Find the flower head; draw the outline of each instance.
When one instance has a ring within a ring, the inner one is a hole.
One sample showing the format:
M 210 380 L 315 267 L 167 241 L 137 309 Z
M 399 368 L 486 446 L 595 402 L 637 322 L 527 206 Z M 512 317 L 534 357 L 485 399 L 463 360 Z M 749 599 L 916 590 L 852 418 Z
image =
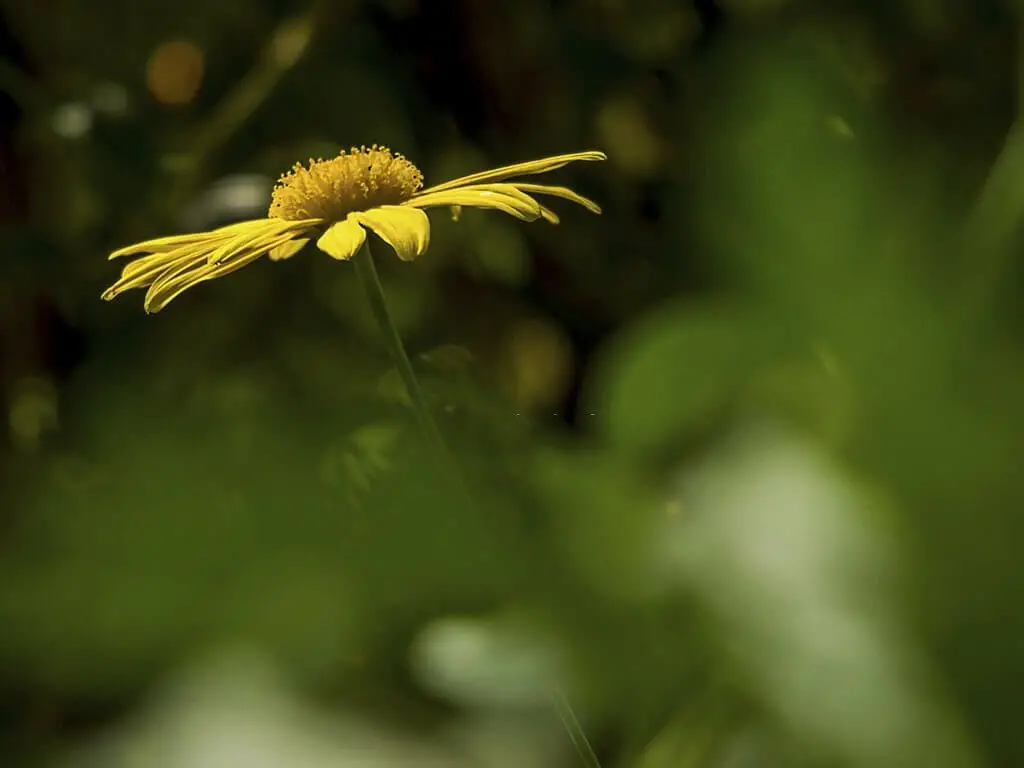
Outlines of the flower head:
M 226 275 L 265 256 L 275 261 L 293 256 L 315 235 L 319 249 L 338 260 L 350 260 L 364 244 L 367 228 L 385 241 L 402 261 L 412 261 L 424 253 L 429 243 L 430 223 L 423 209 L 434 207 L 494 209 L 528 222 L 541 218 L 555 225 L 559 217 L 534 197 L 540 195 L 564 198 L 600 214 L 599 205 L 565 187 L 512 181 L 519 177 L 545 173 L 576 161 L 597 161 L 607 159 L 603 152 L 592 151 L 561 155 L 485 171 L 421 190 L 423 175 L 410 161 L 384 147 L 354 148 L 328 160 L 310 160 L 308 168 L 298 164 L 275 186 L 267 218 L 237 223 L 208 232 L 158 238 L 116 250 L 109 258 L 145 254 L 125 266 L 119 280 L 102 295 L 108 301 L 126 290 L 148 287 L 144 303 L 147 312 L 158 312 L 182 292 L 202 282 Z
M 321 219 L 329 221 L 340 221 L 353 211 L 365 210 L 385 205 L 398 205 L 412 197 L 422 187 L 423 175 L 415 166 L 400 154 L 393 154 L 388 148 L 375 146 L 368 149 L 353 149 L 328 160 L 310 160 L 308 169 L 297 163 L 292 171 L 282 176 L 273 193 L 269 211 L 269 217 L 291 220 Z

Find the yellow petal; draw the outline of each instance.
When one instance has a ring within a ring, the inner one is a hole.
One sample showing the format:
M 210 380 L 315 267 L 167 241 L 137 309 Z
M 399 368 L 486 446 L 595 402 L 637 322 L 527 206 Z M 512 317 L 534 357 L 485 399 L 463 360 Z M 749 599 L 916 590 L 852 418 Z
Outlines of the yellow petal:
M 170 272 L 192 267 L 207 260 L 209 252 L 217 246 L 217 241 L 193 243 L 165 252 L 146 255 L 125 265 L 118 281 L 102 294 L 102 299 L 109 300 L 126 291 L 147 286 Z
M 390 246 L 401 260 L 408 262 L 414 260 L 425 252 L 429 244 L 430 234 L 430 226 L 428 217 L 423 211 L 413 207 L 384 205 L 369 210 L 350 214 L 350 218 L 369 228 Z
M 566 187 L 562 186 L 554 186 L 525 183 L 516 183 L 513 185 L 525 193 L 544 194 L 554 196 L 569 200 L 580 205 L 595 214 L 601 214 L 602 210 L 598 204 Z
M 559 224 L 560 220 L 559 216 L 553 211 L 545 206 L 541 205 L 541 214 L 545 221 L 553 225 Z
M 289 241 L 272 249 L 269 253 L 269 258 L 273 261 L 283 260 L 292 257 L 297 253 L 308 243 L 310 238 L 301 238 Z
M 510 184 L 493 184 L 489 185 L 479 185 L 426 194 L 418 194 L 403 204 L 407 206 L 419 208 L 427 208 L 439 206 L 451 206 L 485 208 L 498 210 L 526 221 L 534 221 L 542 215 L 541 206 L 537 201 Z
M 350 217 L 334 224 L 317 240 L 317 247 L 332 257 L 339 260 L 348 260 L 352 258 L 364 243 L 366 234 L 362 227 Z
M 286 234 L 276 239 L 236 253 L 228 260 L 214 264 L 206 260 L 182 265 L 166 271 L 154 280 L 145 297 L 144 306 L 148 313 L 158 312 L 183 292 L 203 282 L 227 275 L 257 260 L 275 249 L 290 243 L 291 234 Z
M 216 247 L 209 253 L 208 260 L 211 266 L 231 259 L 238 254 L 244 251 L 250 250 L 256 242 L 260 239 L 259 235 L 247 232 L 229 239 Z
M 229 260 L 240 252 L 255 249 L 261 249 L 273 242 L 279 241 L 282 236 L 292 237 L 305 232 L 309 227 L 304 221 L 290 221 L 278 219 L 267 219 L 258 223 L 254 222 L 252 226 L 224 242 L 209 255 L 210 263 L 214 264 Z
M 586 151 L 582 152 L 554 156 L 503 167 L 466 176 L 423 190 L 424 194 L 443 191 L 465 186 L 504 180 L 518 176 L 539 174 L 555 170 L 575 161 L 602 161 L 608 159 L 604 152 L 596 151 Z
M 186 290 L 204 281 L 207 277 L 219 268 L 204 261 L 194 265 L 189 269 L 178 269 L 152 282 L 145 295 L 143 304 L 146 313 L 151 314 L 161 311 L 169 302 Z
M 120 279 L 102 294 L 102 298 L 109 301 L 125 291 L 148 286 L 165 274 L 181 267 L 189 268 L 202 263 L 206 260 L 206 253 L 199 251 L 175 258 L 168 258 L 166 254 L 156 254 L 128 265 L 132 270 L 125 269 Z
M 191 245 L 210 240 L 226 240 L 253 226 L 265 220 L 249 220 L 230 225 L 211 231 L 162 237 L 145 241 L 119 249 L 110 254 L 109 259 L 115 259 L 123 256 L 149 252 L 168 251 L 184 246 Z
M 143 253 L 151 253 L 168 251 L 205 242 L 215 242 L 223 245 L 235 238 L 243 238 L 248 234 L 254 237 L 279 234 L 284 231 L 293 231 L 297 233 L 323 223 L 322 219 L 313 219 L 292 221 L 274 218 L 248 220 L 232 224 L 210 231 L 169 236 L 149 240 L 124 247 L 109 254 L 110 259 Z
M 153 283 L 148 290 L 144 300 L 144 308 L 146 312 L 152 314 L 160 311 L 182 293 L 200 283 L 229 274 L 251 263 L 264 255 L 262 251 L 252 251 L 230 261 L 214 265 L 203 263 L 191 271 L 182 270 L 173 275 L 168 275 Z

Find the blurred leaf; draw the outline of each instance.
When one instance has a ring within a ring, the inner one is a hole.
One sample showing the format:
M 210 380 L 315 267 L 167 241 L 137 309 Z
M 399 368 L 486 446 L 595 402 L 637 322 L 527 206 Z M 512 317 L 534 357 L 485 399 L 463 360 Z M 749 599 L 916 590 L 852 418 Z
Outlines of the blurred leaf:
M 499 219 L 473 210 L 460 216 L 459 221 L 460 226 L 459 233 L 473 243 L 472 258 L 469 262 L 472 271 L 498 283 L 515 287 L 526 283 L 531 274 L 531 263 L 520 228 Z
M 341 715 L 316 708 L 298 697 L 272 660 L 257 654 L 235 652 L 213 657 L 174 677 L 137 717 L 62 763 L 70 768 L 99 768 L 103 766 L 144 764 L 156 768 L 227 768 L 242 765 L 288 765 L 297 768 L 393 768 L 419 766 L 430 768 L 468 768 L 469 763 L 445 744 L 419 739 L 349 715 Z
M 613 456 L 594 453 L 575 455 L 547 450 L 538 453 L 533 462 L 534 478 L 550 506 L 553 542 L 562 556 L 557 558 L 576 570 L 578 579 L 611 598 L 630 600 L 648 596 L 648 590 L 656 587 L 652 577 L 657 566 L 650 560 L 655 535 L 655 523 L 662 513 L 656 494 L 638 476 L 614 460 Z
M 738 304 L 721 303 L 673 304 L 655 312 L 622 333 L 605 354 L 588 388 L 588 408 L 595 413 L 597 425 L 614 444 L 630 450 L 662 447 L 693 436 L 723 414 L 757 368 L 769 358 L 773 344 L 759 316 Z
M 494 618 L 444 617 L 427 625 L 414 640 L 411 650 L 411 664 L 418 677 L 429 690 L 454 702 L 466 705 L 514 709 L 538 709 L 543 712 L 550 709 L 552 692 L 562 686 L 565 673 L 562 649 L 535 624 L 513 616 L 502 616 Z
M 689 513 L 675 521 L 676 532 L 663 539 L 684 583 L 696 592 L 720 628 L 723 648 L 749 683 L 751 691 L 809 752 L 853 766 L 977 766 L 977 754 L 955 710 L 944 700 L 923 651 L 899 619 L 897 606 L 890 601 L 896 549 L 869 497 L 812 446 L 769 427 L 747 429 L 723 445 L 718 454 L 688 472 L 681 501 Z

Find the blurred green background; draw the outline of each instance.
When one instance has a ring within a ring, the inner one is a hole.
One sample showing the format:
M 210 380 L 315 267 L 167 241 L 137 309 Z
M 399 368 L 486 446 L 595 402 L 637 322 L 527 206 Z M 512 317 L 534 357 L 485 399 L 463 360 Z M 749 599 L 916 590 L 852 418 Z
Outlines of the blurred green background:
M 834 766 L 932 768 L 1024 765 L 1024 566 L 1024 367 L 1020 220 L 1024 212 L 1023 9 L 997 0 L 222 0 L 5 0 L 0 6 L 0 403 L 0 765 L 195 768 L 258 766 L 586 766 L 560 721 L 566 696 L 603 765 L 645 768 Z M 485 168 L 571 151 L 604 149 L 608 163 L 572 165 L 549 177 L 601 202 L 601 218 L 566 204 L 557 228 L 470 209 L 457 221 L 437 210 L 430 252 L 408 265 L 377 249 L 386 294 L 458 467 L 459 479 L 436 470 L 351 269 L 310 248 L 285 263 L 264 262 L 190 291 L 159 315 L 145 316 L 140 292 L 104 304 L 98 296 L 120 273 L 105 255 L 133 241 L 264 216 L 273 180 L 295 162 L 374 142 L 405 153 L 433 183 Z

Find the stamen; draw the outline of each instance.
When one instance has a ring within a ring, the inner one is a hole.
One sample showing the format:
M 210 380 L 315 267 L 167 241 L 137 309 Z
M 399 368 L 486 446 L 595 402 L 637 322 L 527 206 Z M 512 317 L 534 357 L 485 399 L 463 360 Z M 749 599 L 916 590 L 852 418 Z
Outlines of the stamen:
M 297 163 L 292 171 L 282 176 L 274 190 L 268 216 L 275 218 L 290 220 L 318 219 L 330 222 L 342 221 L 350 212 L 367 210 L 384 205 L 397 205 L 409 199 L 422 187 L 423 177 L 420 171 L 402 155 L 393 153 L 386 147 L 374 145 L 369 148 L 361 147 L 341 152 L 337 157 L 327 160 L 310 160 L 308 169 Z

